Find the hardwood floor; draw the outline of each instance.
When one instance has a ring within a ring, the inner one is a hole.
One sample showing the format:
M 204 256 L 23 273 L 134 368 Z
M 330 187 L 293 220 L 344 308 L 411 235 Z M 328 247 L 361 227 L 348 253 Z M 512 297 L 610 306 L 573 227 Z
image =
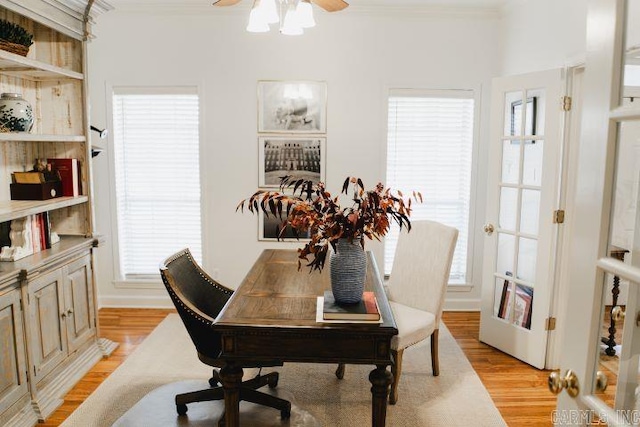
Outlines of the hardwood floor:
M 547 379 L 550 371 L 537 369 L 483 343 L 478 341 L 480 312 L 445 312 L 442 317 L 444 322 L 471 363 L 507 424 L 511 427 L 526 426 L 552 426 L 551 415 L 556 405 L 556 397 L 548 390 Z
M 443 320 L 470 361 L 508 425 L 512 427 L 525 426 L 551 426 L 551 413 L 555 408 L 555 397 L 547 390 L 547 378 L 550 371 L 540 371 L 528 365 L 478 341 L 479 312 L 446 312 L 443 316 Z M 38 425 L 43 427 L 58 426 L 98 387 L 100 383 L 122 363 L 171 310 L 149 309 L 101 309 L 99 314 L 102 337 L 121 343 L 110 357 L 99 362 L 67 395 L 62 406 L 44 423 Z

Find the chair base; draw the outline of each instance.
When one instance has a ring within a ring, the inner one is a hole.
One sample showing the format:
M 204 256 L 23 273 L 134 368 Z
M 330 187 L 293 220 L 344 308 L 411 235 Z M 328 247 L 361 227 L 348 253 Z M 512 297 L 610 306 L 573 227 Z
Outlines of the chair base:
M 279 376 L 278 372 L 273 372 L 265 375 L 259 375 L 242 383 L 240 389 L 240 400 L 246 401 L 280 410 L 281 418 L 288 419 L 291 414 L 291 402 L 268 394 L 257 391 L 257 389 L 267 385 L 272 389 L 277 387 Z M 221 385 L 207 389 L 179 394 L 175 396 L 176 410 L 179 415 L 185 415 L 188 410 L 187 404 L 197 402 L 220 400 L 224 400 L 224 391 Z M 214 371 L 213 377 L 209 380 L 209 384 L 216 384 L 220 381 L 217 371 Z M 224 425 L 224 415 L 218 425 L 221 427 Z

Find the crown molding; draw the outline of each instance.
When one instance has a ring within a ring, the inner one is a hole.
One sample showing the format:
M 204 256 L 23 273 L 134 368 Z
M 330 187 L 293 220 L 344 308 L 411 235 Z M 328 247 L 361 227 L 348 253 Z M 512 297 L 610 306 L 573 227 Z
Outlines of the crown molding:
M 321 14 L 336 16 L 384 16 L 413 17 L 418 16 L 422 18 L 430 16 L 437 17 L 453 17 L 489 19 L 500 18 L 502 7 L 446 6 L 422 5 L 388 5 L 372 4 L 370 5 L 351 5 L 342 11 L 330 13 L 323 10 L 316 6 L 314 12 Z M 252 5 L 252 1 L 244 1 L 234 6 L 216 7 L 209 2 L 200 0 L 168 1 L 157 2 L 153 4 L 143 0 L 112 0 L 115 10 L 122 13 L 141 13 L 191 15 L 195 14 L 200 15 L 204 14 L 218 16 L 247 15 Z

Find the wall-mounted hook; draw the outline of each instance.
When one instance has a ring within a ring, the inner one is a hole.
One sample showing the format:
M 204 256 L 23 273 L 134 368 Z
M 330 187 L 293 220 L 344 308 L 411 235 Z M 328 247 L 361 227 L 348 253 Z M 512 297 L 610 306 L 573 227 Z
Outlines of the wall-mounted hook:
M 98 133 L 100 138 L 103 139 L 107 137 L 108 133 L 108 129 L 104 128 L 106 129 L 101 130 L 92 125 L 90 127 L 91 130 L 96 132 Z

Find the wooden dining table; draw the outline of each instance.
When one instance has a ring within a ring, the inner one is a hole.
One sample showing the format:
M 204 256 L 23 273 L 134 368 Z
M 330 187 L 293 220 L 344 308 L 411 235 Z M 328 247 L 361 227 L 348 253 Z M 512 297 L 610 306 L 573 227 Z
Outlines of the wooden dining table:
M 371 426 L 376 427 L 385 427 L 387 403 L 392 376 L 388 368 L 392 362 L 390 347 L 392 337 L 398 333 L 395 321 L 372 252 L 367 252 L 367 269 L 365 289 L 375 292 L 383 323 L 325 323 L 316 321 L 317 298 L 330 288 L 328 264 L 321 273 L 298 269 L 297 250 L 266 249 L 260 256 L 215 321 L 216 330 L 222 334 L 222 349 L 221 358 L 226 362 L 220 373 L 225 395 L 225 422 L 227 427 L 239 427 L 239 389 L 242 379 L 243 371 L 241 367 L 244 362 L 274 361 L 303 363 L 366 364 L 375 366 L 369 376 L 370 384 L 363 382 L 363 387 L 371 387 L 372 401 Z

